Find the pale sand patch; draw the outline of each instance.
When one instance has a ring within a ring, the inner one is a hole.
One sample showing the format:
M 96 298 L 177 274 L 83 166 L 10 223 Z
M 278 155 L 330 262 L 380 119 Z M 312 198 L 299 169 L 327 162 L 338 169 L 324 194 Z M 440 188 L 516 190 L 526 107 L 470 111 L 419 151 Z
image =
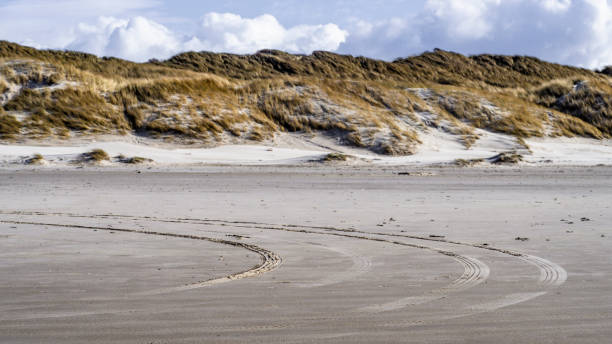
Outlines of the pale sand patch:
M 545 138 L 541 139 L 530 139 L 526 141 L 534 154 L 526 156 L 526 161 L 532 163 L 538 163 L 549 159 L 553 164 L 564 165 L 585 165 L 612 164 L 612 140 L 597 140 L 582 138 Z
M 397 166 L 402 165 L 417 165 L 449 164 L 458 159 L 486 159 L 503 152 L 514 151 L 524 156 L 523 165 L 563 165 L 592 166 L 602 164 L 612 164 L 612 140 L 598 140 L 582 138 L 538 138 L 525 140 L 529 149 L 520 144 L 515 137 L 479 130 L 475 131 L 480 137 L 470 148 L 466 148 L 457 137 L 439 130 L 431 130 L 420 136 L 422 143 L 414 155 L 404 156 L 388 156 L 376 154 L 366 150 L 345 146 L 330 138 L 323 136 L 309 136 L 301 134 L 281 134 L 271 141 L 255 145 L 224 145 L 212 148 L 182 146 L 128 136 L 115 136 L 103 137 L 99 140 L 50 141 L 48 145 L 34 143 L 0 146 L 0 164 L 10 164 L 17 163 L 36 153 L 42 154 L 50 166 L 58 166 L 67 165 L 81 154 L 96 148 L 104 149 L 111 157 L 119 155 L 136 156 L 152 159 L 156 165 L 192 165 L 213 164 L 236 165 L 297 165 L 319 160 L 330 152 L 340 152 L 355 156 L 350 164 L 367 164 Z

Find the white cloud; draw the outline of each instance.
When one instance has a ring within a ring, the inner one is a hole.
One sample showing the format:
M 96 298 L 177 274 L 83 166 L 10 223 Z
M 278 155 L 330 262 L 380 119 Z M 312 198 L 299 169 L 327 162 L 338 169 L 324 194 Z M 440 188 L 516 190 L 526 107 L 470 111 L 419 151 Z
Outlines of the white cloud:
M 348 31 L 351 33 L 346 42 L 340 46 L 339 51 L 343 53 L 358 55 L 389 60 L 422 51 L 424 45 L 419 34 L 419 30 L 416 18 L 393 18 L 388 20 L 371 23 L 361 20 L 356 20 L 348 25 Z
M 72 50 L 86 51 L 98 55 L 115 56 L 136 61 L 144 61 L 154 57 L 161 58 L 166 58 L 176 53 L 182 49 L 180 41 L 172 32 L 162 25 L 142 17 L 136 17 L 128 20 L 118 19 L 110 17 L 100 17 L 96 25 L 79 24 L 76 33 L 76 39 L 66 47 Z
M 450 38 L 465 39 L 477 39 L 485 37 L 490 33 L 493 28 L 493 24 L 489 19 L 488 13 L 492 7 L 497 6 L 501 3 L 501 0 L 428 0 L 425 5 L 425 10 L 431 15 L 434 22 L 442 22 L 446 28 L 446 33 Z
M 398 18 L 376 23 L 361 22 L 354 24 L 350 32 L 355 32 L 339 50 L 346 53 L 368 51 L 375 52 L 380 57 L 388 59 L 416 53 L 437 47 L 469 54 L 482 53 L 516 54 L 536 56 L 546 60 L 590 67 L 598 67 L 612 63 L 612 0 L 427 0 L 422 12 L 408 18 Z M 386 34 L 387 30 L 397 33 L 391 37 Z M 398 22 L 403 22 L 404 26 L 398 26 Z M 397 34 L 398 27 L 401 32 Z
M 609 1 L 603 0 L 586 0 L 593 8 L 593 10 L 596 14 L 590 24 L 590 43 L 585 43 L 579 53 L 582 58 L 587 61 L 586 65 L 591 67 L 608 65 L 612 65 L 612 5 Z
M 266 48 L 283 50 L 296 53 L 309 53 L 315 50 L 325 50 L 334 51 L 345 41 L 348 33 L 334 24 L 320 25 L 301 25 L 285 28 L 272 15 L 264 15 L 254 18 L 243 18 L 235 14 L 225 13 L 210 13 L 205 15 L 196 34 L 190 38 L 173 32 L 161 24 L 143 17 L 136 17 L 129 19 L 118 19 L 111 17 L 102 17 L 94 24 L 80 23 L 74 31 L 75 38 L 65 48 L 84 51 L 99 55 L 115 56 L 136 61 L 143 61 L 153 58 L 167 58 L 182 51 L 193 50 L 203 50 L 239 53 L 251 53 Z
M 195 40 L 190 43 L 193 47 L 199 44 L 200 50 L 223 51 L 238 53 L 251 53 L 266 48 L 284 50 L 297 53 L 309 53 L 315 50 L 326 50 L 335 51 L 346 39 L 349 34 L 334 24 L 320 25 L 300 25 L 289 28 L 283 27 L 274 16 L 264 15 L 253 18 L 243 18 L 239 15 L 228 13 L 208 13 L 204 17 Z
M 160 0 L 52 0 L 18 0 L 4 1 L 0 0 L 0 38 L 35 46 L 42 47 L 61 48 L 76 39 L 74 29 L 80 22 L 94 22 L 99 16 L 135 16 L 140 12 L 154 8 L 160 4 Z
M 568 10 L 571 5 L 572 1 L 573 0 L 542 0 L 540 4 L 541 4 L 541 6 L 548 10 L 552 12 L 563 12 Z
M 100 55 L 111 55 L 139 61 L 155 58 L 166 58 L 181 51 L 201 50 L 249 53 L 266 48 L 284 50 L 295 53 L 309 53 L 314 50 L 325 50 L 384 59 L 390 59 L 415 54 L 437 47 L 467 54 L 486 53 L 533 55 L 547 60 L 590 67 L 612 64 L 612 0 L 416 0 L 407 5 L 405 0 L 381 0 L 359 1 L 351 8 L 349 0 L 326 5 L 326 1 L 300 2 L 300 7 L 292 6 L 299 0 L 285 0 L 282 7 L 288 10 L 318 8 L 317 14 L 283 12 L 282 18 L 269 15 L 246 17 L 230 13 L 207 13 L 199 20 L 184 18 L 169 18 L 163 9 L 177 5 L 166 0 L 16 0 L 0 1 L 0 38 L 39 47 L 76 49 Z M 393 12 L 380 10 L 380 15 L 369 16 L 365 11 L 374 12 L 384 5 L 406 10 Z M 303 21 L 327 22 L 325 18 L 336 18 L 337 22 L 323 25 L 302 25 Z M 325 14 L 322 8 L 328 8 L 336 13 Z M 397 17 L 384 19 L 390 12 Z M 300 18 L 296 24 L 287 25 L 296 18 Z M 338 15 L 345 10 L 349 15 Z M 365 16 L 378 19 L 364 20 Z M 243 5 L 252 9 L 256 5 Z

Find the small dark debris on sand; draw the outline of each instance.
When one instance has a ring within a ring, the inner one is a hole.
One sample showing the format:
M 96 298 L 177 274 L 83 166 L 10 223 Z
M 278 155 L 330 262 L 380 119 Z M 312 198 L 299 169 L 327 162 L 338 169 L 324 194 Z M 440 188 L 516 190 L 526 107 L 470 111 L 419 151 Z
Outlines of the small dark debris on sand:
M 453 164 L 460 167 L 472 167 L 481 164 L 485 162 L 498 165 L 505 164 L 511 165 L 512 164 L 517 164 L 523 160 L 523 156 L 514 151 L 509 152 L 503 152 L 492 157 L 485 159 L 456 159 Z
M 516 237 L 515 240 L 518 241 L 527 241 L 530 239 L 526 237 Z
M 118 162 L 128 164 L 137 164 L 150 163 L 154 161 L 151 159 L 146 158 L 137 156 L 131 157 L 127 157 L 123 155 L 119 155 L 114 158 L 118 161 Z
M 233 234 L 227 234 L 226 236 L 238 239 L 241 240 L 239 239 L 250 238 L 247 236 Z
M 512 152 L 503 152 L 487 159 L 487 161 L 493 164 L 516 164 L 522 161 L 523 161 L 523 156 L 514 151 L 510 151 Z
M 591 219 L 586 217 L 583 217 L 579 220 L 582 222 L 587 222 L 591 221 Z
M 446 237 L 444 235 L 440 235 L 432 234 L 428 236 L 430 237 L 428 238 L 437 238 L 442 239 Z
M 352 156 L 342 153 L 338 152 L 334 152 L 328 154 L 322 158 L 321 158 L 320 162 L 343 162 L 348 160 L 353 157 Z
M 484 162 L 486 160 L 482 159 L 457 159 L 454 161 L 454 165 L 461 167 L 469 167 L 477 165 Z
M 398 172 L 394 174 L 397 174 L 399 176 L 421 176 L 419 177 L 428 176 L 434 176 L 437 174 L 430 172 L 421 171 L 418 171 L 414 172 Z

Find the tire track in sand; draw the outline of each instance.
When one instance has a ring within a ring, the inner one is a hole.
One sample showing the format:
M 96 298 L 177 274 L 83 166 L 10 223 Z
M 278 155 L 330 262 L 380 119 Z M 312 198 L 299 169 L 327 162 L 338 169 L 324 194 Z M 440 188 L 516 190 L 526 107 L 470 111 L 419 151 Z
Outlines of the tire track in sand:
M 372 270 L 372 262 L 370 258 L 362 255 L 355 254 L 348 250 L 317 244 L 311 244 L 330 251 L 339 253 L 351 259 L 352 263 L 351 267 L 345 271 L 324 277 L 324 278 L 316 281 L 292 284 L 295 286 L 302 288 L 309 288 L 326 286 L 340 283 L 341 282 L 366 273 Z
M 464 272 L 462 276 L 445 287 L 431 291 L 428 295 L 404 298 L 387 303 L 365 307 L 348 313 L 331 314 L 311 319 L 295 319 L 299 321 L 309 321 L 360 318 L 366 313 L 376 313 L 403 308 L 410 305 L 420 304 L 442 298 L 448 293 L 467 289 L 484 281 L 490 272 L 488 266 L 480 261 L 448 251 L 414 244 L 354 234 L 364 234 L 377 236 L 396 237 L 466 246 L 495 251 L 518 258 L 537 267 L 541 270 L 539 284 L 546 287 L 559 286 L 565 282 L 567 274 L 563 268 L 556 264 L 539 257 L 482 245 L 478 245 L 447 240 L 398 234 L 361 231 L 354 229 L 292 225 L 279 225 L 253 222 L 198 219 L 166 219 L 151 217 L 142 217 L 126 215 L 99 215 L 89 216 L 73 214 L 33 212 L 11 212 L 12 215 L 64 216 L 86 218 L 108 218 L 142 220 L 175 223 L 228 226 L 243 228 L 278 230 L 303 233 L 339 236 L 383 242 L 406 246 L 431 250 L 449 256 L 464 265 Z M 397 325 L 406 326 L 420 325 L 487 312 L 526 301 L 545 294 L 545 292 L 521 293 L 509 294 L 500 299 L 470 306 L 464 309 L 464 313 L 440 318 L 422 321 L 395 321 L 389 322 L 384 326 L 393 326 Z M 228 327 L 222 326 L 215 328 L 219 330 L 265 330 L 295 327 L 297 323 L 278 323 L 273 325 Z M 179 287 L 161 291 L 168 292 L 183 290 L 192 288 Z M 216 279 L 202 282 L 207 285 L 218 283 Z M 324 230 L 324 232 L 312 231 L 304 228 Z M 107 230 L 119 230 L 115 228 L 99 228 Z M 0 214 L 9 214 L 0 210 Z
M 280 266 L 282 260 L 280 256 L 273 252 L 264 248 L 252 244 L 201 236 L 189 235 L 161 232 L 140 230 L 123 228 L 110 228 L 106 227 L 77 225 L 21 221 L 0 220 L 0 223 L 30 225 L 57 227 L 76 229 L 91 229 L 107 231 L 131 233 L 171 237 L 186 239 L 207 241 L 215 243 L 237 247 L 245 249 L 260 255 L 261 262 L 252 268 L 244 271 L 217 278 L 197 282 L 175 287 L 154 290 L 135 294 L 136 295 L 155 295 L 179 291 L 195 289 L 245 278 L 254 277 L 273 270 Z
M 431 291 L 427 295 L 405 297 L 400 299 L 385 303 L 372 305 L 359 308 L 356 310 L 362 312 L 376 313 L 396 310 L 411 306 L 419 305 L 444 298 L 451 293 L 469 289 L 483 282 L 488 278 L 490 271 L 489 267 L 485 264 L 478 260 L 470 257 L 460 256 L 455 256 L 456 260 L 460 262 L 464 267 L 464 274 L 460 277 L 448 285 Z
M 486 264 L 476 259 L 458 254 L 454 252 L 426 246 L 386 239 L 367 236 L 350 234 L 345 231 L 334 232 L 328 229 L 322 232 L 312 230 L 302 229 L 284 227 L 266 226 L 257 225 L 253 223 L 249 225 L 231 222 L 229 226 L 240 228 L 262 229 L 291 232 L 322 235 L 342 237 L 388 243 L 403 246 L 427 250 L 450 257 L 456 261 L 464 267 L 464 271 L 462 275 L 447 286 L 437 289 L 434 294 L 421 296 L 423 303 L 442 298 L 453 292 L 457 292 L 471 288 L 483 282 L 489 277 L 490 269 Z M 219 225 L 219 221 L 216 221 L 212 224 L 204 220 L 169 219 L 161 219 L 153 217 L 139 217 L 127 215 L 119 215 L 115 218 L 123 219 L 130 218 L 132 219 L 176 223 L 204 225 Z M 96 215 L 90 216 L 73 214 L 33 212 L 18 212 L 10 215 L 60 216 L 66 216 L 80 218 L 114 218 L 114 215 Z M 163 293 L 186 290 L 214 284 L 219 283 L 217 280 L 203 281 L 201 286 L 198 283 L 191 285 L 150 292 L 152 293 L 157 292 Z M 398 309 L 409 305 L 411 303 L 406 303 L 406 305 L 401 307 L 393 306 L 383 306 L 382 308 Z M 355 232 L 361 234 L 368 234 L 379 235 L 379 233 Z M 116 227 L 104 229 L 108 230 L 112 230 Z M 0 211 L 0 215 L 7 213 Z M 55 224 L 57 227 L 62 225 Z M 222 224 L 223 227 L 228 224 Z M 220 279 L 225 281 L 225 278 Z
M 147 216 L 143 217 L 127 215 L 105 214 L 88 216 L 68 213 L 22 212 L 18 211 L 10 212 L 0 211 L 0 214 L 21 215 L 61 216 L 88 218 L 108 218 L 142 220 L 172 223 L 187 223 L 194 224 L 230 226 L 234 227 L 276 230 L 316 234 L 349 233 L 402 238 L 431 242 L 435 242 L 477 248 L 496 252 L 518 258 L 540 270 L 538 285 L 547 288 L 553 288 L 564 284 L 567 279 L 567 271 L 557 264 L 540 257 L 485 245 L 467 243 L 439 238 L 433 238 L 402 234 L 369 232 L 350 228 L 340 228 L 328 226 L 316 226 L 285 224 L 273 224 L 249 221 L 230 221 L 214 219 L 176 218 L 167 219 Z M 402 308 L 409 305 L 420 304 L 436 300 L 444 297 L 443 292 L 447 288 L 443 286 L 442 290 L 434 290 L 432 295 L 428 295 L 405 298 L 385 304 L 372 306 L 369 310 L 374 312 L 378 309 L 391 310 Z M 480 305 L 474 305 L 474 309 L 486 309 L 490 311 L 529 300 L 547 294 L 547 291 L 523 294 L 510 294 L 503 297 L 504 302 L 490 302 Z M 468 280 L 471 273 L 465 262 L 455 259 L 465 267 L 464 274 L 458 279 L 447 286 L 451 291 L 457 289 L 450 286 L 457 284 L 461 285 L 461 281 Z M 420 245 L 407 244 L 409 247 L 428 248 Z M 327 233 L 305 230 L 312 229 L 322 230 Z M 352 235 L 345 235 L 349 237 L 354 237 L 364 239 L 368 238 Z M 438 253 L 447 254 L 445 250 L 440 249 Z M 480 274 L 488 276 L 489 271 L 487 266 L 486 274 Z M 374 241 L 386 241 L 373 238 Z M 396 244 L 399 242 L 388 241 Z M 451 256 L 456 255 L 451 252 Z
M 391 237 L 396 237 L 412 239 L 422 241 L 437 242 L 455 245 L 471 247 L 498 252 L 502 254 L 519 258 L 529 264 L 536 267 L 540 272 L 539 284 L 544 286 L 551 287 L 557 287 L 565 283 L 567 279 L 567 272 L 564 268 L 557 264 L 537 256 L 525 254 L 510 250 L 498 248 L 486 245 L 468 243 L 438 238 L 425 237 L 412 235 L 388 233 L 380 233 L 363 231 L 352 228 L 341 228 L 329 226 L 318 226 L 287 224 L 273 224 L 261 222 L 245 221 L 232 221 L 216 219 L 178 218 L 162 218 L 146 216 L 138 216 L 113 214 L 82 215 L 70 213 L 52 212 L 20 211 L 0 211 L 0 214 L 13 215 L 67 216 L 71 217 L 92 218 L 102 218 L 135 219 L 173 223 L 188 223 L 208 225 L 218 224 L 223 226 L 230 225 L 235 227 L 265 229 L 312 229 L 336 232 L 353 233 Z

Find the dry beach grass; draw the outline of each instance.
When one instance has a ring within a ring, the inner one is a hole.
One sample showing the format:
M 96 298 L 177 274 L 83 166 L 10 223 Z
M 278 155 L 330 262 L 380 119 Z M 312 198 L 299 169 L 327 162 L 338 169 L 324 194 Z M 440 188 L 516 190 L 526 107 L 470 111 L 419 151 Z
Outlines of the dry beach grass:
M 330 137 L 345 145 L 365 148 L 377 153 L 392 155 L 413 154 L 422 142 L 421 137 L 431 130 L 441 130 L 453 135 L 469 149 L 479 138 L 474 128 L 511 135 L 519 139 L 548 136 L 580 136 L 600 139 L 612 136 L 611 79 L 604 73 L 544 62 L 532 57 L 479 55 L 470 57 L 439 50 L 391 62 L 319 52 L 305 56 L 267 50 L 251 55 L 185 53 L 164 61 L 137 63 L 73 52 L 38 50 L 0 41 L 0 87 L 3 101 L 0 110 L 0 139 L 7 140 L 79 137 L 85 135 L 110 134 L 123 135 L 131 133 L 181 143 L 195 143 L 211 146 L 227 143 L 259 142 L 273 139 L 280 132 L 297 132 Z

